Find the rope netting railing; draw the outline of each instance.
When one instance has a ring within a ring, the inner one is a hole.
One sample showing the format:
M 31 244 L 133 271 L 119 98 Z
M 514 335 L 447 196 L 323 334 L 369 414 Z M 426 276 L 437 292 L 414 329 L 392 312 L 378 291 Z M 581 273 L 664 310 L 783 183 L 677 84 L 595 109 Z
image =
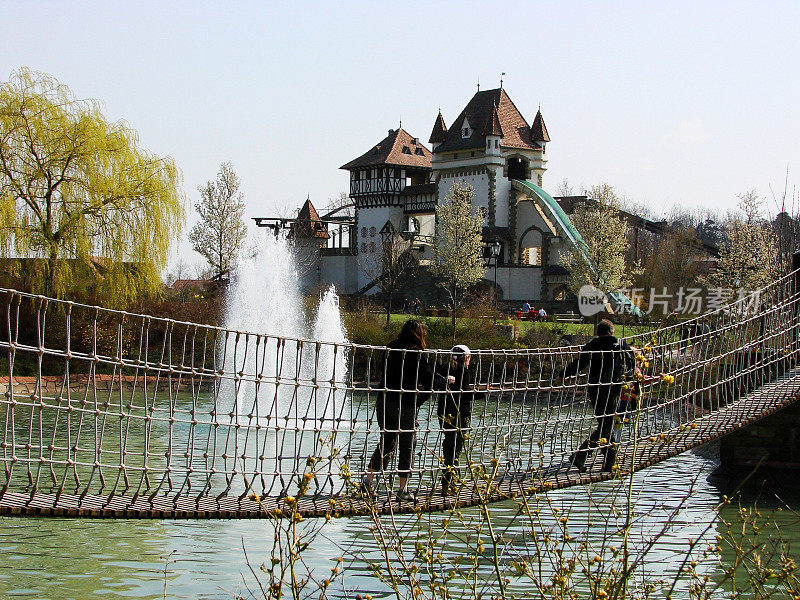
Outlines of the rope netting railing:
M 0 371 L 4 395 L 0 399 L 0 513 L 105 516 L 217 517 L 336 513 L 346 514 L 440 508 L 455 503 L 466 505 L 522 492 L 587 483 L 639 469 L 735 429 L 793 402 L 800 386 L 795 371 L 798 355 L 798 295 L 793 274 L 702 317 L 625 338 L 628 345 L 582 355 L 578 346 L 511 350 L 472 350 L 468 366 L 448 351 L 419 351 L 284 338 L 115 311 L 1 289 L 5 316 L 0 346 L 5 356 Z M 379 441 L 400 443 L 372 479 L 368 495 L 358 490 Z M 409 488 L 417 493 L 416 503 L 395 499 L 397 462 L 407 461 L 411 452 Z M 393 401 L 413 405 L 410 418 L 395 420 L 384 413 Z M 591 372 L 616 372 L 614 385 Z M 451 484 L 453 495 L 440 494 L 443 479 Z M 621 406 L 618 396 L 639 398 Z

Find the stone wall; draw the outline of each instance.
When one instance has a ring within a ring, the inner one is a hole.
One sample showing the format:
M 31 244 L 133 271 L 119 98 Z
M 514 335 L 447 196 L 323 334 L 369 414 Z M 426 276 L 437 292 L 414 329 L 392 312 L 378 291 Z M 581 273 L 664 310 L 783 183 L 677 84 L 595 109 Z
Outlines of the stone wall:
M 730 434 L 723 438 L 720 445 L 720 456 L 723 466 L 754 466 L 763 458 L 765 464 L 781 467 L 786 466 L 800 467 L 800 402 L 796 402 L 778 412 Z
M 737 487 L 743 482 L 746 488 L 774 490 L 800 490 L 800 402 L 796 402 L 776 413 L 723 437 L 720 442 L 720 466 L 714 474 L 727 479 L 727 486 L 733 489 Z

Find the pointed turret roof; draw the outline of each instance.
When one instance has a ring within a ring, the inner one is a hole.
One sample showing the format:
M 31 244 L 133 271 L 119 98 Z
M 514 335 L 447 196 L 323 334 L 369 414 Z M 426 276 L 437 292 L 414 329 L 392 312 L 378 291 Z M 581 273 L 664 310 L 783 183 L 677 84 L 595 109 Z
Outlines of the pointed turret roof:
M 538 110 L 531 128 L 534 141 L 541 142 L 549 142 L 550 138 L 540 110 Z
M 502 146 L 510 148 L 531 149 L 541 149 L 540 145 L 533 139 L 531 128 L 527 122 L 503 88 L 477 92 L 451 126 L 447 133 L 445 142 L 436 148 L 436 152 L 449 151 L 484 147 L 486 132 L 494 129 L 493 119 L 496 114 L 503 137 Z M 463 138 L 463 124 L 466 119 L 470 125 L 471 135 L 467 138 Z
M 431 144 L 444 142 L 446 139 L 447 128 L 440 109 L 437 117 L 431 134 L 429 140 Z
M 496 104 L 492 111 L 491 117 L 487 124 L 487 128 L 484 133 L 487 136 L 498 136 L 503 137 L 503 130 L 501 125 L 499 116 Z
M 363 167 L 384 165 L 410 167 L 431 168 L 431 152 L 420 143 L 419 139 L 412 136 L 402 129 L 390 130 L 388 135 L 366 153 L 339 168 L 349 170 Z
M 321 221 L 318 213 L 308 197 L 300 210 L 296 219 L 292 224 L 290 230 L 290 237 L 299 238 L 318 238 L 327 239 L 330 237 L 327 231 L 327 226 Z

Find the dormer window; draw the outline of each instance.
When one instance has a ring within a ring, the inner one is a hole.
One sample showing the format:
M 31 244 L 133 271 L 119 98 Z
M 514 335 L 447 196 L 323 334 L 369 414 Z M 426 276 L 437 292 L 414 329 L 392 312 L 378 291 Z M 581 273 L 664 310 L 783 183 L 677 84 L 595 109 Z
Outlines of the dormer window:
M 415 154 L 420 156 L 424 156 L 424 152 L 423 152 L 422 148 L 416 148 L 415 153 Z
M 470 138 L 472 134 L 472 130 L 470 125 L 467 119 L 465 118 L 462 125 L 462 139 Z
M 402 151 L 402 153 L 407 154 L 412 154 L 411 149 L 407 146 L 403 146 Z

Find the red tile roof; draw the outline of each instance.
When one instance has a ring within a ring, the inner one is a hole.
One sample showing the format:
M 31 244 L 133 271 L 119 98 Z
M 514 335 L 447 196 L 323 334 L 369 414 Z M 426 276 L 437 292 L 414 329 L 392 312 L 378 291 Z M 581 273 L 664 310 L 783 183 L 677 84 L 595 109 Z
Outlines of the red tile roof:
M 386 137 L 366 153 L 339 168 L 349 170 L 363 167 L 385 165 L 406 167 L 431 168 L 431 152 L 416 139 L 403 129 L 391 130 Z
M 436 148 L 436 152 L 481 148 L 485 146 L 485 132 L 494 129 L 492 121 L 495 111 L 503 134 L 502 146 L 507 148 L 536 149 L 542 148 L 533 137 L 531 128 L 503 88 L 477 92 L 451 126 L 447 132 L 446 141 Z M 465 119 L 471 124 L 472 134 L 467 138 L 462 137 L 463 124 Z
M 316 238 L 327 239 L 330 237 L 327 231 L 327 226 L 321 221 L 317 211 L 308 198 L 300 210 L 296 219 L 292 224 L 290 230 L 290 237 L 303 238 Z

